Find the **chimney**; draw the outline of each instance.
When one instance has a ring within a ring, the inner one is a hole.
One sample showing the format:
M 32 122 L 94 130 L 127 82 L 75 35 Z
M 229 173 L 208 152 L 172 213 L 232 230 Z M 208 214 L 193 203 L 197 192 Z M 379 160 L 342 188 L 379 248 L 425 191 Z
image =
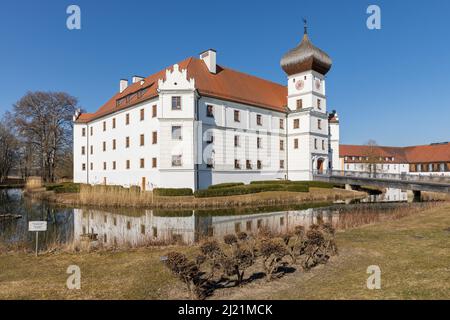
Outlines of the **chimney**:
M 206 65 L 210 73 L 216 74 L 216 52 L 214 49 L 210 49 L 205 51 L 200 54 L 200 58 Z
M 120 93 L 122 93 L 128 86 L 128 80 L 124 79 L 121 79 L 120 82 Z
M 133 76 L 132 78 L 132 82 L 133 84 L 139 82 L 139 81 L 143 81 L 144 79 L 143 77 L 137 76 Z

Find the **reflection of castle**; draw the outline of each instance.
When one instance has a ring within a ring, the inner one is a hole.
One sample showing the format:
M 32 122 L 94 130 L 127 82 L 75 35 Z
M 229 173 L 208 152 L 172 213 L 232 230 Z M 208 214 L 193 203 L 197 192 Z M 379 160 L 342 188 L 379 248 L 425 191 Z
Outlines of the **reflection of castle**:
M 362 202 L 403 202 L 408 201 L 408 195 L 407 191 L 398 189 L 390 188 L 386 188 L 384 192 L 382 194 L 378 195 L 371 195 L 364 201 Z
M 178 240 L 189 245 L 202 238 L 211 236 L 218 239 L 222 239 L 224 235 L 244 231 L 248 233 L 255 233 L 262 228 L 266 228 L 276 233 L 283 233 L 291 231 L 300 224 L 306 228 L 322 219 L 326 222 L 330 222 L 336 225 L 338 221 L 337 215 L 323 209 L 309 209 L 297 211 L 285 211 L 246 215 L 211 216 L 199 215 L 192 211 L 192 215 L 176 216 L 156 216 L 152 210 L 145 210 L 141 216 L 129 216 L 96 210 L 74 209 L 74 216 L 75 228 L 74 233 L 74 242 L 79 243 L 85 234 L 96 234 L 99 242 L 106 246 L 125 245 L 137 246 L 152 242 L 165 242 Z

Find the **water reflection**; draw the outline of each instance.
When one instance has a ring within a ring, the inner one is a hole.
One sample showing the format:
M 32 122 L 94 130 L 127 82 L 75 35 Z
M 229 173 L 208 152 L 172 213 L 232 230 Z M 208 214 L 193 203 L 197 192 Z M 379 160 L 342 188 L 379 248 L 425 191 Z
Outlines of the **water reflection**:
M 249 233 L 255 233 L 262 228 L 266 228 L 276 233 L 283 233 L 291 231 L 298 225 L 309 227 L 312 223 L 317 223 L 318 219 L 336 224 L 339 214 L 334 214 L 328 209 L 311 208 L 302 210 L 286 210 L 274 212 L 266 212 L 238 215 L 220 215 L 220 211 L 181 211 L 176 212 L 145 210 L 142 215 L 138 216 L 125 215 L 90 209 L 74 209 L 74 242 L 79 245 L 86 241 L 96 241 L 105 246 L 121 246 L 125 245 L 136 246 L 152 243 L 169 243 L 177 241 L 187 244 L 195 243 L 203 238 L 210 237 L 221 239 L 225 235 L 242 231 Z
M 398 203 L 407 199 L 406 191 L 389 191 L 382 197 L 364 200 L 369 201 L 387 202 L 375 204 L 344 204 L 338 205 L 322 204 L 275 207 L 260 207 L 216 210 L 167 211 L 159 210 L 106 210 L 79 208 L 63 208 L 43 202 L 25 199 L 19 190 L 0 191 L 0 214 L 5 213 L 22 215 L 22 219 L 12 220 L 0 219 L 0 245 L 23 244 L 32 249 L 34 245 L 34 234 L 28 231 L 28 221 L 37 220 L 48 220 L 48 231 L 40 234 L 41 249 L 52 245 L 69 244 L 82 245 L 87 243 L 109 247 L 126 245 L 137 246 L 152 243 L 160 243 L 181 242 L 187 244 L 192 244 L 205 237 L 213 237 L 221 239 L 224 235 L 241 231 L 255 233 L 262 228 L 267 228 L 276 233 L 283 233 L 291 231 L 298 225 L 308 227 L 319 220 L 330 222 L 336 227 L 358 224 L 359 222 L 368 223 L 377 220 L 380 212 L 388 212 L 393 208 L 408 204 Z M 392 200 L 396 203 L 386 203 Z
M 409 200 L 407 191 L 405 190 L 390 188 L 386 188 L 383 193 L 370 195 L 366 198 L 360 201 L 363 202 L 406 202 Z

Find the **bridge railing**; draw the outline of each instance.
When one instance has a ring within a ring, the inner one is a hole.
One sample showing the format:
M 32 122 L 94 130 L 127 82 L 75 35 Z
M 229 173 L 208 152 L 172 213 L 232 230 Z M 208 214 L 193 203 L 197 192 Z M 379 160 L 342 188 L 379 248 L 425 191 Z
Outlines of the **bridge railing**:
M 369 178 L 372 179 L 386 179 L 403 181 L 422 182 L 443 183 L 450 184 L 450 176 L 438 175 L 414 174 L 406 174 L 408 173 L 398 174 L 389 173 L 377 172 L 353 171 L 329 170 L 321 172 L 317 170 L 313 172 L 313 176 L 342 177 Z

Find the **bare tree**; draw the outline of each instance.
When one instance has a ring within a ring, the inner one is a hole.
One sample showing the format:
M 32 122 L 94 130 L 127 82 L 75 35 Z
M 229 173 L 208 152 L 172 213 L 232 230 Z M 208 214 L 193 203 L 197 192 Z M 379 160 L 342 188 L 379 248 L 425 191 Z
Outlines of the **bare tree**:
M 376 175 L 377 169 L 377 165 L 380 161 L 380 159 L 379 161 L 380 155 L 377 142 L 376 141 L 371 139 L 366 144 L 367 149 L 367 153 L 366 160 L 368 164 L 369 173 Z
M 0 121 L 0 184 L 7 178 L 10 171 L 13 167 L 18 158 L 18 154 L 17 150 L 18 142 L 13 133 L 11 129 L 7 125 L 5 120 Z
M 58 165 L 58 160 L 67 156 L 67 152 L 71 153 L 72 137 L 72 117 L 78 107 L 78 102 L 76 98 L 62 92 L 28 92 L 25 96 L 20 99 L 14 106 L 13 112 L 14 122 L 23 145 L 24 162 L 30 164 L 34 159 L 28 159 L 30 155 L 38 161 L 38 165 L 42 179 L 47 182 L 54 181 L 56 169 Z

